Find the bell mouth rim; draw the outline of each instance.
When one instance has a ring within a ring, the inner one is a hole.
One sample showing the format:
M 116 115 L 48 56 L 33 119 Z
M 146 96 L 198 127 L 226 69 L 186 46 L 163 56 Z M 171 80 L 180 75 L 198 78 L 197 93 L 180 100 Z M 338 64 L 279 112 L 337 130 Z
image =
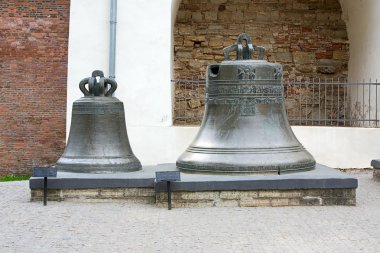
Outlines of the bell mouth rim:
M 307 150 L 301 145 L 284 146 L 262 147 L 240 147 L 238 148 L 234 147 L 228 148 L 206 147 L 190 145 L 187 149 L 186 152 L 194 153 L 215 154 L 269 154 L 273 154 L 273 152 L 282 153 L 286 153 L 303 152 Z
M 278 170 L 274 169 L 266 170 L 246 170 L 242 171 L 238 170 L 213 170 L 209 169 L 209 170 L 185 168 L 177 165 L 176 168 L 180 171 L 184 173 L 193 174 L 216 175 L 232 175 L 230 176 L 249 175 L 255 176 L 266 175 L 270 176 L 273 175 L 278 175 L 279 173 L 284 174 L 290 174 L 304 172 L 311 171 L 315 169 L 315 166 L 313 167 L 298 169 L 282 169 Z
M 96 165 L 86 164 L 88 165 L 80 164 L 66 164 L 68 165 L 57 164 L 56 166 L 59 172 L 79 173 L 86 174 L 88 173 L 93 174 L 101 174 L 126 173 L 130 172 L 141 171 L 142 167 L 140 163 L 139 162 L 137 163 L 124 164 L 114 165 Z
M 314 170 L 316 166 L 316 161 L 314 160 L 304 162 L 283 164 L 270 164 L 266 165 L 260 164 L 249 164 L 245 165 L 239 164 L 231 164 L 214 162 L 204 163 L 199 162 L 199 163 L 190 162 L 190 163 L 179 161 L 176 162 L 176 167 L 181 171 L 189 171 L 194 173 L 221 174 L 226 174 L 230 173 L 235 174 L 258 174 L 256 173 L 268 174 L 281 172 L 282 173 L 289 173 L 302 172 L 307 171 Z
M 107 174 L 111 173 L 126 172 L 130 172 L 142 170 L 142 166 L 140 161 L 133 155 L 122 157 L 107 157 L 103 158 L 89 157 L 75 157 L 63 156 L 57 161 L 56 166 L 59 172 L 64 172 L 87 173 Z

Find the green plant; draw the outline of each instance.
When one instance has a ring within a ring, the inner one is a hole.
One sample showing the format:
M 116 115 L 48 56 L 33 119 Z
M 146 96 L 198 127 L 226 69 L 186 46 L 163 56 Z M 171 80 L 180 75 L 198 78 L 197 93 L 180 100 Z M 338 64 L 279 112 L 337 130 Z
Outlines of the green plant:
M 27 180 L 29 180 L 30 176 L 24 176 L 12 175 L 8 175 L 6 176 L 0 177 L 0 182 L 16 181 Z

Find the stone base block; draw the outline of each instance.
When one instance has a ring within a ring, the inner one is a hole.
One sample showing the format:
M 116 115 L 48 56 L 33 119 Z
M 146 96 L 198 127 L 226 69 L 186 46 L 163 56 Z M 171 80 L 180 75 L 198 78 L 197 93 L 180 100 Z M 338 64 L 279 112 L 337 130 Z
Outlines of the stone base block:
M 373 173 L 373 177 L 378 180 L 380 180 L 380 168 L 376 169 L 374 169 Z
M 110 188 L 98 189 L 48 189 L 48 201 L 68 201 L 91 202 L 122 202 L 124 201 L 134 203 L 155 204 L 155 192 L 153 188 Z M 43 201 L 43 189 L 31 189 L 31 201 Z
M 299 189 L 295 190 L 266 190 L 244 191 L 212 191 L 190 192 L 172 192 L 172 207 L 176 208 L 183 207 L 256 207 L 269 206 L 273 207 L 284 206 L 324 206 L 339 205 L 354 206 L 356 203 L 356 193 L 355 189 Z M 156 205 L 159 207 L 167 207 L 167 192 L 158 192 L 156 195 Z
M 373 166 L 373 178 L 376 180 L 380 181 L 380 160 L 372 160 L 371 162 L 371 166 Z

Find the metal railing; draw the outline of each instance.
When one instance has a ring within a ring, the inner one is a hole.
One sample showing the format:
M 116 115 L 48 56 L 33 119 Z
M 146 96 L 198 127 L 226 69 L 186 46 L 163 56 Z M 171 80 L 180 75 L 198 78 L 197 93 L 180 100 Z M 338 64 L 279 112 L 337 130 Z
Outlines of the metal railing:
M 379 127 L 380 114 L 378 97 L 380 92 L 380 85 L 377 81 L 373 82 L 353 82 L 345 80 L 335 79 L 314 79 L 310 81 L 300 81 L 286 79 L 282 81 L 284 86 L 285 108 L 291 125 L 330 126 L 367 127 Z M 203 115 L 206 96 L 205 91 L 206 84 L 204 79 L 197 78 L 188 80 L 173 80 L 175 88 L 174 124 L 179 125 L 197 125 L 201 123 Z

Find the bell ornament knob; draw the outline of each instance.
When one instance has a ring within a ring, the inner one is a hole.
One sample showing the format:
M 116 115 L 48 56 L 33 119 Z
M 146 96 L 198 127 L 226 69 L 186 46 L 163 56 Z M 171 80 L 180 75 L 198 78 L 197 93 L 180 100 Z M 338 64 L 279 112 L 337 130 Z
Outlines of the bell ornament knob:
M 108 78 L 104 77 L 104 73 L 103 72 L 99 70 L 95 70 L 94 72 L 93 70 L 91 77 L 85 78 L 80 81 L 79 86 L 80 89 L 85 96 L 103 96 L 110 97 L 114 93 L 117 88 L 117 83 L 115 80 Z M 87 86 L 89 88 L 86 88 L 86 84 Z
M 244 33 L 243 33 L 239 35 L 235 44 L 230 46 L 223 49 L 224 56 L 224 60 L 229 61 L 231 60 L 230 56 L 229 56 L 231 52 L 236 52 L 236 60 L 248 60 L 252 59 L 252 55 L 256 50 L 259 54 L 259 60 L 263 60 L 264 58 L 265 48 L 261 46 L 256 46 L 252 44 L 252 42 L 251 38 L 248 34 Z

